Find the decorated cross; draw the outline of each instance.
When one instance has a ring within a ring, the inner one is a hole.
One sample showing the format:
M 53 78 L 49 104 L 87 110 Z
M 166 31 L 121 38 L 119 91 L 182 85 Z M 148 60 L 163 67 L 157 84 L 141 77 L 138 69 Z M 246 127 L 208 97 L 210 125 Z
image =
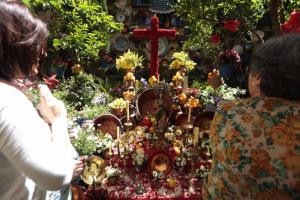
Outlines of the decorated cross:
M 158 41 L 160 37 L 170 37 L 174 38 L 176 35 L 176 30 L 174 29 L 159 29 L 159 22 L 158 18 L 155 14 L 151 19 L 151 29 L 135 29 L 133 32 L 133 36 L 137 38 L 150 38 L 151 42 L 151 62 L 150 73 L 150 77 L 154 75 L 158 78 Z

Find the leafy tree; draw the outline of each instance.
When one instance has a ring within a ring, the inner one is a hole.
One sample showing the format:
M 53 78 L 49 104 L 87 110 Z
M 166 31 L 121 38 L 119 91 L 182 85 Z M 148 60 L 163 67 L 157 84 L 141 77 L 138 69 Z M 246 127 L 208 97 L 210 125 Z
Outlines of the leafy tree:
M 49 49 L 48 51 L 50 59 L 54 59 L 66 61 L 83 65 L 93 64 L 99 60 L 98 52 L 102 49 L 105 49 L 113 32 L 122 30 L 122 24 L 115 22 L 112 16 L 107 13 L 106 0 L 101 0 L 97 1 L 93 0 L 23 0 L 30 7 L 47 22 L 50 30 L 49 41 Z
M 174 8 L 175 13 L 186 22 L 187 26 L 190 27 L 191 32 L 184 46 L 187 49 L 201 49 L 198 51 L 202 51 L 202 55 L 208 54 L 210 58 L 212 54 L 216 54 L 219 50 L 220 46 L 212 45 L 209 41 L 209 37 L 214 33 L 221 33 L 226 36 L 233 36 L 242 39 L 245 34 L 249 31 L 258 36 L 259 36 L 255 30 L 258 21 L 262 19 L 263 16 L 269 16 L 272 22 L 272 27 L 275 33 L 280 31 L 280 23 L 283 23 L 291 11 L 291 10 L 300 6 L 300 0 L 178 0 Z M 239 32 L 235 33 L 231 33 L 223 30 L 223 21 L 231 19 L 238 19 L 240 23 Z

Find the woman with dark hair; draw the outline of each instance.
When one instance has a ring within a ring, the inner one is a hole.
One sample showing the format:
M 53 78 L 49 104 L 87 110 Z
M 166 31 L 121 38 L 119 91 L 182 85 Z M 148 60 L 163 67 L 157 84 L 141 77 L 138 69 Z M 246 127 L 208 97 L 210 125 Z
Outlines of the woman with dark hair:
M 72 147 L 68 137 L 66 111 L 62 102 L 53 97 L 49 89 L 45 86 L 40 86 L 41 102 L 39 106 L 41 118 L 31 103 L 22 92 L 15 80 L 19 77 L 26 77 L 37 73 L 39 66 L 39 59 L 45 54 L 47 33 L 47 29 L 45 24 L 37 18 L 33 16 L 26 7 L 16 1 L 0 1 L 0 92 L 1 96 L 0 101 L 0 199 L 6 200 L 11 199 L 46 199 L 46 190 L 59 190 L 70 184 L 72 176 L 81 172 L 84 164 L 80 161 L 75 161 L 71 154 Z
M 222 104 L 217 112 L 211 125 L 211 139 L 213 151 L 212 167 L 207 182 L 203 188 L 203 199 L 257 199 L 261 200 L 274 199 L 300 199 L 300 35 L 287 35 L 271 39 L 259 47 L 253 54 L 250 69 L 248 85 L 251 98 L 239 100 Z

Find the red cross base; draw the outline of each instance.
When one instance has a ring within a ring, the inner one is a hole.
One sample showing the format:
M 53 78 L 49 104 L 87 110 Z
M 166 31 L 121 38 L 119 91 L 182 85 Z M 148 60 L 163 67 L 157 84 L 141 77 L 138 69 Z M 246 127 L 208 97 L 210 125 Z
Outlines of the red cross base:
M 150 73 L 150 77 L 154 75 L 155 75 L 157 79 L 159 74 L 158 71 L 158 39 L 161 37 L 168 37 L 175 38 L 176 34 L 176 30 L 174 29 L 159 29 L 159 22 L 158 18 L 155 14 L 151 19 L 151 29 L 137 29 L 133 30 L 133 36 L 137 38 L 149 38 L 151 41 L 151 62 Z

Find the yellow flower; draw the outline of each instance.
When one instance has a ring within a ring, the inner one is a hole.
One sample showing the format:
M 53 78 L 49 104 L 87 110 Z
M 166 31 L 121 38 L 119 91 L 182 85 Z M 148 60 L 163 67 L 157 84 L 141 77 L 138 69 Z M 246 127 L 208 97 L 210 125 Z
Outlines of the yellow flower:
M 124 77 L 125 82 L 127 80 L 128 81 L 132 81 L 130 80 L 135 81 L 135 77 L 133 73 L 132 72 L 128 72 Z
M 178 97 L 179 100 L 181 104 L 184 104 L 186 102 L 187 98 L 186 94 L 185 93 L 181 93 Z
M 137 56 L 139 55 L 135 53 L 129 50 L 117 59 L 116 60 L 116 68 L 119 69 L 123 69 L 129 71 L 133 70 L 134 68 L 138 66 L 142 66 L 143 58 L 144 57 Z
M 192 61 L 189 57 L 187 52 L 182 51 L 180 52 L 175 52 L 172 57 L 173 59 L 173 60 L 170 65 L 170 69 L 175 69 L 177 70 L 182 68 L 186 68 L 188 71 L 193 70 L 196 64 L 196 63 Z
M 74 73 L 78 73 L 84 70 L 83 69 L 81 66 L 82 65 L 76 64 L 72 67 L 72 72 Z
M 187 105 L 187 107 L 191 106 L 191 108 L 195 108 L 199 107 L 200 104 L 199 99 L 197 99 L 193 97 L 191 97 L 188 102 Z
M 136 80 L 135 83 L 136 88 L 140 88 L 141 86 L 141 82 L 138 80 Z
M 112 102 L 108 104 L 108 107 L 113 108 L 111 109 L 122 110 L 126 108 L 126 104 L 127 104 L 125 100 L 122 98 L 118 98 L 120 99 L 116 99 Z
M 135 96 L 135 92 L 133 91 L 127 91 L 123 93 L 124 99 L 130 101 L 131 102 Z
M 149 85 L 152 86 L 158 82 L 157 78 L 155 76 L 151 76 L 149 79 Z
M 173 75 L 172 81 L 182 81 L 183 79 L 183 78 L 179 72 L 178 71 L 174 77 Z

